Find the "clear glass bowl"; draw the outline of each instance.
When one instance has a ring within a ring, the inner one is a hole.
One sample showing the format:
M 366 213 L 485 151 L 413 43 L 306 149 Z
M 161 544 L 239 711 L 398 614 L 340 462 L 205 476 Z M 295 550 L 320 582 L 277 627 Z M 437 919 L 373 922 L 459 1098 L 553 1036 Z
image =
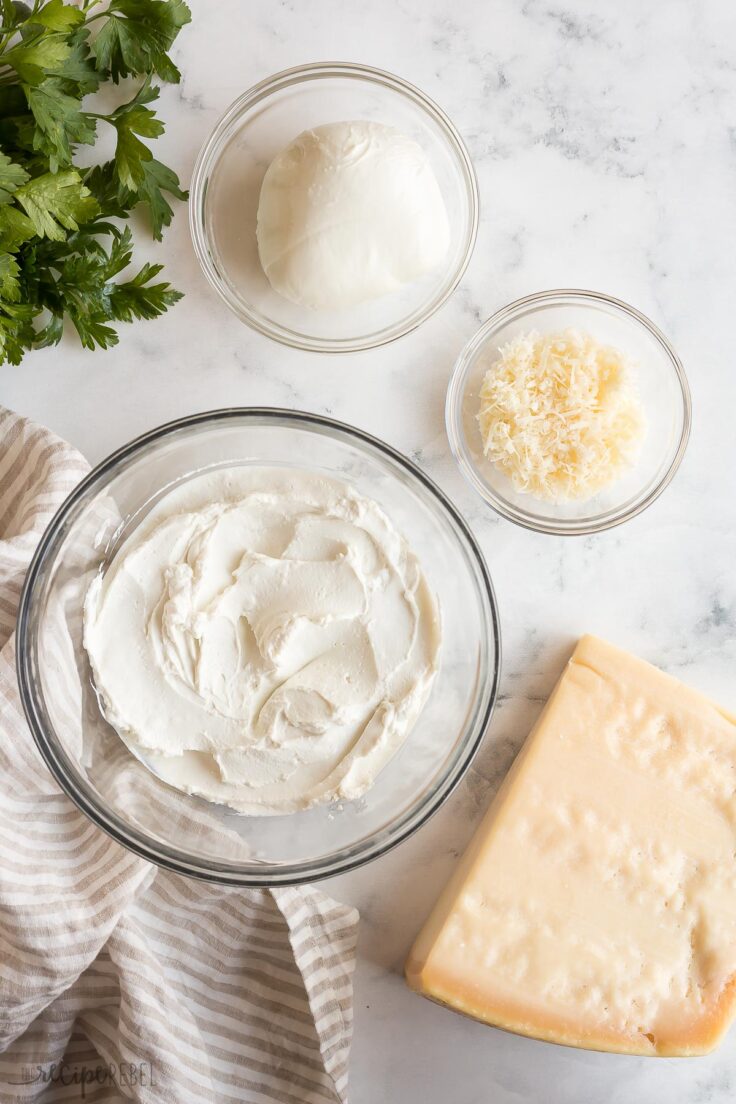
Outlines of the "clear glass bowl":
M 388 343 L 415 329 L 445 302 L 459 282 L 469 262 L 476 239 L 479 213 L 478 187 L 470 158 L 463 142 L 449 118 L 426 95 L 406 81 L 377 69 L 345 63 L 318 63 L 290 69 L 265 80 L 237 99 L 222 117 L 200 153 L 192 178 L 190 198 L 190 225 L 195 251 L 208 281 L 234 313 L 255 330 L 293 347 L 320 352 L 344 352 L 362 350 Z M 444 198 L 450 222 L 451 245 L 444 265 L 439 270 L 391 295 L 348 310 L 317 312 L 290 302 L 272 290 L 259 262 L 256 237 L 256 218 L 262 180 L 273 157 L 302 131 L 324 123 L 365 119 L 393 126 L 416 140 L 428 156 Z
M 227 410 L 192 416 L 157 429 L 133 441 L 99 465 L 67 499 L 44 534 L 29 570 L 18 619 L 18 678 L 26 715 L 41 753 L 63 789 L 98 826 L 142 857 L 181 873 L 230 884 L 257 886 L 306 882 L 349 870 L 383 854 L 423 824 L 444 802 L 469 765 L 483 737 L 497 693 L 500 661 L 499 622 L 492 585 L 483 557 L 465 522 L 441 491 L 411 462 L 375 438 L 330 419 L 286 411 L 253 408 Z M 430 698 L 405 744 L 362 799 L 285 816 L 249 817 L 170 788 L 134 757 L 100 713 L 82 640 L 82 604 L 89 583 L 164 491 L 209 467 L 236 463 L 294 466 L 296 457 L 301 466 L 344 479 L 383 507 L 420 557 L 428 581 L 439 600 L 443 625 L 441 664 Z
M 500 515 L 528 529 L 555 535 L 585 535 L 608 529 L 631 519 L 655 501 L 672 480 L 682 460 L 689 437 L 691 421 L 691 398 L 683 366 L 669 342 L 655 325 L 633 307 L 601 293 L 579 290 L 555 290 L 532 294 L 499 310 L 478 330 L 459 357 L 446 396 L 446 424 L 451 449 L 464 477 Z M 638 362 L 638 384 L 647 422 L 647 431 L 639 461 L 616 482 L 588 501 L 551 504 L 515 490 L 509 478 L 484 456 L 477 416 L 480 402 L 479 393 L 486 371 L 501 346 L 530 331 L 547 332 L 571 327 L 591 332 L 598 340 L 622 349 Z

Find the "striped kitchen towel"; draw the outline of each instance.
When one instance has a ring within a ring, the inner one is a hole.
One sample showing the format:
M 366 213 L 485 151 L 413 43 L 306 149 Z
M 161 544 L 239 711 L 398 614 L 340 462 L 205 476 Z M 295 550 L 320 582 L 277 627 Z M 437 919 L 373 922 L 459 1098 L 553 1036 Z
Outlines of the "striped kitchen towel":
M 0 875 L 0 1102 L 88 1100 L 92 1104 L 131 1100 L 147 1104 L 243 1104 L 342 1104 L 346 1099 L 347 1067 L 352 1025 L 352 979 L 358 914 L 313 888 L 244 891 L 207 885 L 159 870 L 125 850 L 100 831 L 61 793 L 39 756 L 25 722 L 16 683 L 13 629 L 24 575 L 39 538 L 57 507 L 89 467 L 80 455 L 48 431 L 0 408 Z

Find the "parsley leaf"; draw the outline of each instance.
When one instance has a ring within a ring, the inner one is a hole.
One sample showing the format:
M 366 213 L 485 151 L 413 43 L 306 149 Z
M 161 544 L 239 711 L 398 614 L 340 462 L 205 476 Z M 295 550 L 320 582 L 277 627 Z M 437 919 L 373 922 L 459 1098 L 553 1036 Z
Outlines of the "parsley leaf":
M 3 204 L 0 208 L 0 249 L 10 252 L 15 252 L 25 242 L 31 239 L 36 233 L 35 226 L 29 217 L 15 207 Z
M 123 232 L 114 236 L 109 252 L 102 249 L 91 254 L 78 239 L 80 251 L 69 255 L 60 265 L 56 291 L 61 293 L 66 305 L 66 311 L 77 331 L 84 347 L 92 349 L 98 346 L 105 348 L 117 343 L 118 337 L 110 322 L 129 322 L 134 319 L 150 319 L 159 315 L 181 298 L 181 294 L 165 282 L 151 284 L 163 266 L 144 264 L 135 277 L 120 283 L 114 283 L 113 278 L 129 266 L 132 253 L 130 230 L 126 228 Z
M 84 12 L 77 8 L 65 3 L 61 0 L 51 0 L 42 7 L 32 13 L 31 22 L 42 26 L 53 31 L 68 31 L 79 24 L 84 22 Z
M 7 361 L 16 365 L 20 363 L 27 347 L 31 346 L 35 336 L 33 324 L 33 309 L 30 305 L 0 301 L 0 362 Z
M 117 140 L 115 162 L 118 179 L 122 187 L 135 192 L 145 181 L 145 173 L 143 162 L 152 160 L 151 150 L 135 136 L 139 135 L 155 138 L 164 132 L 164 125 L 149 108 L 143 105 L 158 98 L 159 93 L 157 88 L 151 88 L 147 81 L 134 101 L 120 108 L 109 117 L 117 131 Z
M 108 348 L 118 342 L 116 323 L 155 318 L 182 297 L 160 275 L 161 265 L 148 263 L 128 274 L 133 258 L 132 232 L 119 224 L 139 205 L 149 209 L 153 235 L 158 241 L 173 215 L 171 200 L 187 198 L 175 172 L 154 158 L 148 142 L 163 133 L 164 127 L 153 106 L 160 93 L 151 78 L 177 81 L 180 74 L 167 54 L 180 29 L 191 19 L 184 0 L 110 0 L 105 7 L 96 0 L 35 0 L 28 4 L 13 0 L 0 0 L 0 363 L 20 363 L 26 350 L 58 344 L 68 319 L 86 349 Z M 134 96 L 105 114 L 87 110 L 83 99 L 103 83 L 133 76 L 143 80 Z M 114 160 L 82 169 L 74 165 L 77 147 L 94 144 L 100 124 L 114 127 L 116 139 Z M 97 37 L 89 33 L 93 20 Z
M 81 109 L 81 101 L 65 93 L 61 81 L 56 78 L 47 78 L 39 86 L 24 86 L 28 105 L 35 121 L 35 132 L 32 140 L 33 148 L 47 155 L 52 172 L 71 163 L 74 144 L 93 144 L 96 132 L 95 120 L 84 114 Z
M 71 48 L 64 34 L 49 34 L 47 35 L 37 35 L 5 52 L 2 58 L 2 62 L 14 69 L 22 81 L 29 85 L 41 84 L 48 72 L 53 71 L 64 63 L 71 55 Z
M 173 210 L 165 196 L 165 192 L 179 200 L 186 200 L 189 194 L 182 189 L 177 174 L 152 157 L 140 162 L 143 173 L 143 180 L 136 191 L 126 188 L 119 180 L 116 162 L 108 162 L 93 169 L 85 178 L 85 182 L 97 200 L 103 215 L 107 217 L 120 217 L 139 204 L 145 205 L 149 212 L 153 237 L 158 241 L 162 240 L 162 230 L 172 222 Z
M 128 267 L 132 258 L 132 237 L 129 227 L 125 227 L 123 232 L 115 236 L 111 246 L 109 256 L 105 255 L 105 279 L 110 280 Z
M 181 189 L 178 177 L 172 170 L 154 158 L 143 163 L 144 179 L 138 190 L 138 195 L 148 207 L 151 219 L 153 238 L 159 241 L 162 239 L 162 230 L 172 222 L 173 210 L 163 193 L 167 193 L 177 199 L 186 200 L 189 194 Z
M 71 95 L 81 96 L 97 91 L 102 81 L 103 77 L 97 70 L 90 57 L 89 40 L 89 30 L 85 27 L 80 27 L 69 36 L 70 54 L 56 71 L 58 78 L 63 82 L 65 91 Z
M 39 236 L 62 242 L 66 236 L 64 230 L 76 230 L 80 224 L 93 218 L 98 214 L 99 208 L 95 199 L 84 185 L 79 174 L 75 169 L 56 173 L 48 173 L 30 180 L 15 192 L 14 198 L 23 208 Z
M 20 288 L 18 278 L 20 270 L 17 260 L 9 253 L 0 252 L 0 298 L 12 302 L 17 302 L 20 297 Z
M 127 322 L 133 319 L 151 319 L 158 316 L 182 297 L 181 293 L 170 288 L 169 283 L 163 282 L 154 284 L 150 283 L 161 271 L 163 266 L 157 264 L 153 265 L 146 263 L 132 280 L 112 286 L 109 292 L 111 311 L 115 319 Z
M 132 208 L 135 202 L 134 194 L 121 189 L 119 184 L 115 161 L 110 161 L 94 167 L 88 171 L 85 177 L 85 184 L 97 201 L 102 215 L 106 217 L 124 218 Z
M 109 19 L 99 33 L 93 45 L 98 69 L 108 72 L 115 83 L 122 77 L 144 73 L 154 74 L 166 81 L 177 83 L 181 74 L 167 54 L 180 29 L 190 21 L 191 15 L 183 0 L 112 0 L 108 10 Z
M 23 167 L 15 163 L 4 153 L 0 150 L 0 204 L 5 204 L 10 201 L 14 192 L 29 179 L 29 175 Z

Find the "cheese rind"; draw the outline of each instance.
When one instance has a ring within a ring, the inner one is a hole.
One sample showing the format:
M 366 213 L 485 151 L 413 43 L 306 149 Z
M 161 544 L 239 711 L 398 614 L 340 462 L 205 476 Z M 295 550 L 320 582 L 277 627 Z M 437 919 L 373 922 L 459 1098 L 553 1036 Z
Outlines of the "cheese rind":
M 566 1045 L 635 1054 L 690 1055 L 706 1053 L 718 1043 L 736 1012 L 736 722 L 706 698 L 640 660 L 593 637 L 584 636 L 480 828 L 410 953 L 405 973 L 412 988 L 459 1011 L 507 1030 Z

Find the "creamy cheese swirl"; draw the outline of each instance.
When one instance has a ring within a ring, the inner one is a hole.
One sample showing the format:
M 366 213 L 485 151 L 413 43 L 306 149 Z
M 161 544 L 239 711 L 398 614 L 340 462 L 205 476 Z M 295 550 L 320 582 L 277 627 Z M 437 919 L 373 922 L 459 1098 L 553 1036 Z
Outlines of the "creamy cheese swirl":
M 104 714 L 136 754 L 164 780 L 184 790 L 252 814 L 284 813 L 363 794 L 406 738 L 426 700 L 437 670 L 440 636 L 438 612 L 416 557 L 379 507 L 338 481 L 302 471 L 244 466 L 211 470 L 166 493 L 118 550 L 107 571 L 94 581 L 86 598 L 84 639 Z

